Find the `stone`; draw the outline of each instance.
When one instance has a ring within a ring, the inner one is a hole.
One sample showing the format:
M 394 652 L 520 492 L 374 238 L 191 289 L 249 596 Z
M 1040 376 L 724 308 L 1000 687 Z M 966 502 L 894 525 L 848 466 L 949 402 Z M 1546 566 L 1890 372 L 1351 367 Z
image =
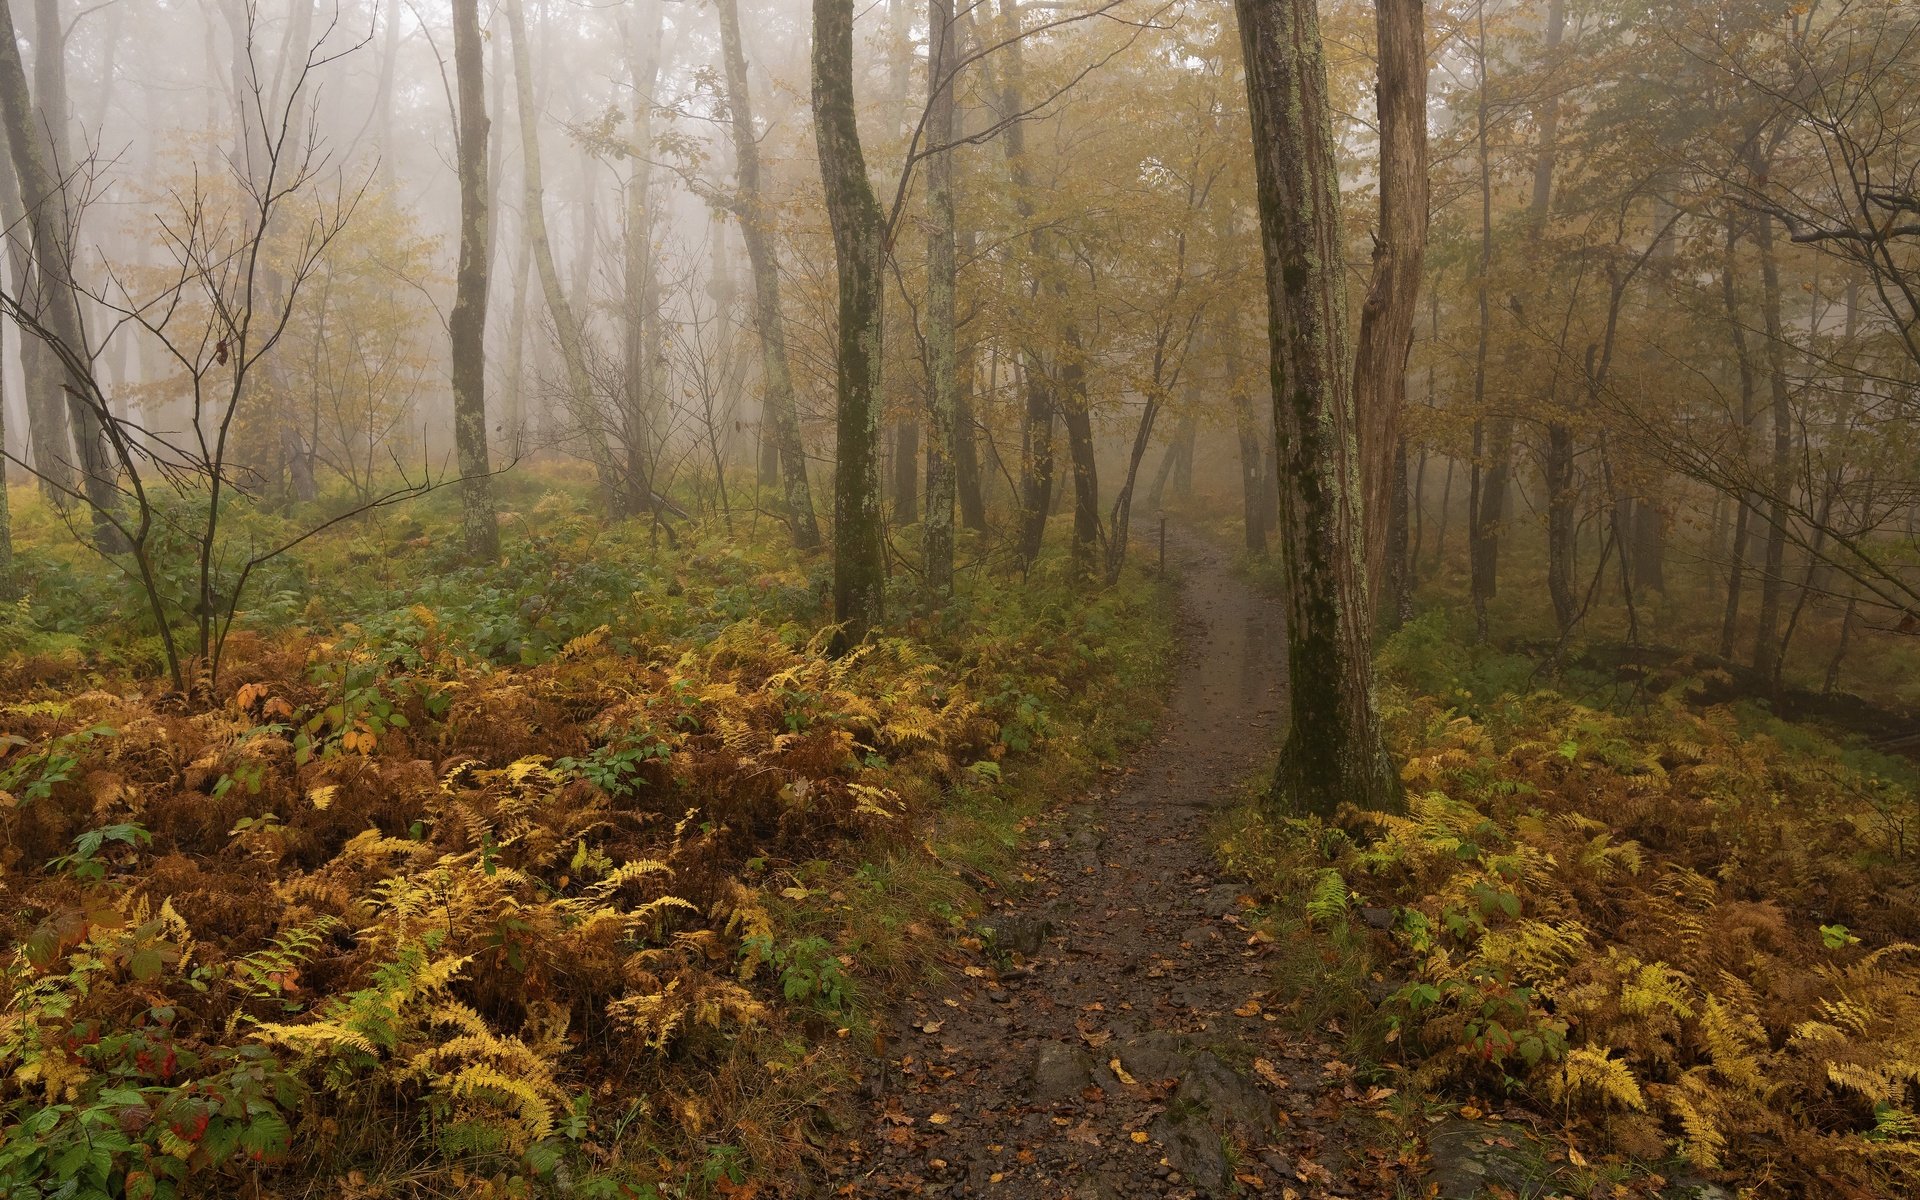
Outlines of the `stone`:
M 1061 1042 L 1049 1041 L 1038 1045 L 1032 1071 L 1032 1097 L 1035 1103 L 1052 1104 L 1078 1100 L 1080 1091 L 1092 1081 L 1093 1060 L 1085 1052 Z
M 1213 888 L 1207 893 L 1202 902 L 1202 908 L 1208 917 L 1218 919 L 1241 908 L 1238 900 L 1244 892 L 1240 884 L 1223 884 Z
M 1149 1125 L 1148 1133 L 1161 1150 L 1168 1164 L 1185 1179 L 1193 1182 L 1204 1191 L 1216 1194 L 1227 1194 L 1233 1183 L 1225 1146 L 1219 1133 L 1202 1120 L 1175 1118 L 1168 1113 L 1162 1113 Z

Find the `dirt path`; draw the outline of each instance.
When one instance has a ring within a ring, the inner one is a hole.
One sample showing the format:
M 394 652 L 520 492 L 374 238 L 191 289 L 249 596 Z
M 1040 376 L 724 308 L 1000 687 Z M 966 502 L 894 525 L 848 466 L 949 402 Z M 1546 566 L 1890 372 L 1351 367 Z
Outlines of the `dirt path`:
M 1222 881 L 1207 844 L 1213 812 L 1272 751 L 1283 710 L 1283 644 L 1276 607 L 1230 573 L 1226 554 L 1193 538 L 1174 538 L 1170 550 L 1183 571 L 1184 663 L 1158 738 L 1138 751 L 1111 793 L 1087 796 L 1055 813 L 1054 835 L 1036 843 L 1025 866 L 1034 879 L 1022 899 L 981 918 L 982 948 L 957 969 L 952 990 L 918 996 L 897 1017 L 886 1059 L 868 1083 L 874 1099 L 843 1174 L 824 1189 L 855 1196 L 927 1195 L 1023 1198 L 1248 1195 L 1371 1195 L 1356 1179 L 1372 1175 L 1329 1130 L 1354 1093 L 1332 1046 L 1299 1037 L 1266 1008 L 1270 955 L 1287 951 L 1250 938 L 1240 886 Z

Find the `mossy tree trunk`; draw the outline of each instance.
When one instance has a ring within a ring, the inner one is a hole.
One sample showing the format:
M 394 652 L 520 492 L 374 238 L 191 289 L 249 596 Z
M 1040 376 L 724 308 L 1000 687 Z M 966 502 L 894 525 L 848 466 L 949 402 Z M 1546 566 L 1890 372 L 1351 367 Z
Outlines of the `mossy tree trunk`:
M 812 95 L 816 141 L 826 205 L 833 233 L 838 281 L 838 327 L 836 341 L 836 452 L 833 581 L 838 650 L 859 642 L 882 615 L 884 594 L 884 524 L 879 473 L 884 268 L 883 219 L 869 179 L 857 128 L 852 54 L 853 0 L 813 0 Z
M 1245 64 L 1269 309 L 1270 367 L 1279 458 L 1280 546 L 1286 584 L 1291 717 L 1272 796 L 1291 812 L 1329 816 L 1344 804 L 1391 810 L 1403 803 L 1396 774 L 1387 754 L 1375 703 L 1357 423 L 1344 321 L 1346 309 L 1335 148 L 1315 0 L 1235 0 Z
M 458 105 L 456 151 L 460 196 L 459 240 L 455 299 L 449 322 L 456 453 L 461 475 L 462 521 L 466 552 L 474 560 L 491 561 L 499 558 L 500 542 L 492 492 L 486 409 L 485 331 L 489 288 L 488 206 L 488 143 L 490 122 L 485 107 L 485 79 L 477 0 L 454 0 L 452 13 Z

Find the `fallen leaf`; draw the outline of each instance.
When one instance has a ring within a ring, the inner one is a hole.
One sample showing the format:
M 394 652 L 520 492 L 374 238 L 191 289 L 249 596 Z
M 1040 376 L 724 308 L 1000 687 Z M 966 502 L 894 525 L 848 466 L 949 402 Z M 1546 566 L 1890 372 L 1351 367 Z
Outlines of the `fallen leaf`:
M 1258 998 L 1249 998 L 1246 1002 L 1234 1009 L 1234 1014 L 1241 1017 L 1252 1017 L 1260 1013 L 1262 1006 Z
M 1271 1061 L 1264 1058 L 1255 1058 L 1253 1065 L 1255 1072 L 1267 1083 L 1277 1088 L 1291 1088 L 1291 1082 L 1278 1069 Z
M 921 1032 L 931 1035 L 939 1032 L 943 1025 L 943 1021 L 925 1021 L 918 1026 Z
M 1113 1057 L 1109 1063 L 1109 1068 L 1119 1081 L 1125 1085 L 1132 1086 L 1137 1082 L 1122 1066 L 1119 1057 Z
M 929 1124 L 938 1125 L 945 1125 L 949 1123 L 951 1119 L 948 1114 L 940 1112 L 935 1112 L 930 1114 L 927 1118 Z
M 1065 1136 L 1067 1140 L 1088 1146 L 1099 1147 L 1101 1143 L 1097 1132 L 1090 1121 L 1083 1120 L 1075 1127 L 1067 1131 Z
M 1150 1139 L 1148 1134 L 1144 1131 L 1132 1131 L 1129 1136 L 1132 1141 L 1137 1144 L 1146 1144 Z

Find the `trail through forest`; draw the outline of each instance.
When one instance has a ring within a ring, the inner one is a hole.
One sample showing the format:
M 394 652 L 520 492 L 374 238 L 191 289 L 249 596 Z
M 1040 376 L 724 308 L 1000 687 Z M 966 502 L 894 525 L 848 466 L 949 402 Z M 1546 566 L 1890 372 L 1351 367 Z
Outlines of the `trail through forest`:
M 1267 1005 L 1271 956 L 1291 952 L 1252 935 L 1241 885 L 1222 879 L 1208 844 L 1214 814 L 1271 753 L 1284 705 L 1284 646 L 1278 605 L 1232 574 L 1225 552 L 1183 535 L 1170 548 L 1182 574 L 1183 653 L 1179 679 L 1154 741 L 1138 750 L 1109 790 L 1077 798 L 1054 812 L 1028 854 L 1026 891 L 979 920 L 979 948 L 954 968 L 951 987 L 918 994 L 895 1017 L 885 1052 L 868 1084 L 872 1103 L 839 1187 L 843 1194 L 1077 1198 L 1220 1195 L 1234 1192 L 1369 1195 L 1360 1179 L 1372 1177 L 1332 1128 L 1357 1097 L 1333 1046 L 1298 1034 Z

